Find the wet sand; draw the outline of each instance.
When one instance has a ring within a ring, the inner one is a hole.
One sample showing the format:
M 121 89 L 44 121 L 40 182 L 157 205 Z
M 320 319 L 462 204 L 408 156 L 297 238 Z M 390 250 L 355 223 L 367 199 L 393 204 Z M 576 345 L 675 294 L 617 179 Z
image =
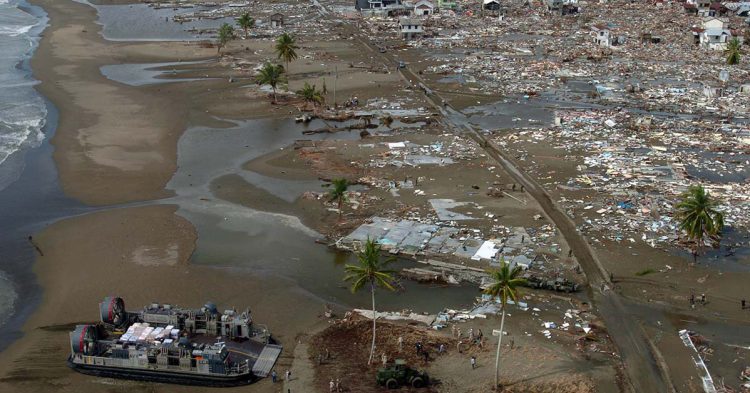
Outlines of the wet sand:
M 290 291 L 282 278 L 249 276 L 243 272 L 188 265 L 195 246 L 196 232 L 189 222 L 175 214 L 176 206 L 157 205 L 101 211 L 56 222 L 35 236 L 35 242 L 45 254 L 36 261 L 33 269 L 43 293 L 41 303 L 23 326 L 24 336 L 2 352 L 0 363 L 4 371 L 0 380 L 0 391 L 36 392 L 48 389 L 80 392 L 121 391 L 146 388 L 147 384 L 91 378 L 73 372 L 64 364 L 69 352 L 68 334 L 73 324 L 95 321 L 98 300 L 113 293 L 125 298 L 130 309 L 136 309 L 156 300 L 198 307 L 209 299 L 224 307 L 252 307 L 258 322 L 274 326 L 274 334 L 292 350 L 296 332 L 314 327 L 322 310 L 306 293 Z M 129 62 L 150 62 L 198 59 L 215 56 L 215 50 L 181 43 L 106 43 L 99 37 L 95 9 L 78 3 L 41 0 L 36 3 L 48 11 L 51 21 L 32 63 L 35 77 L 42 81 L 39 90 L 54 103 L 60 114 L 57 132 L 53 142 L 61 186 L 67 195 L 91 205 L 109 205 L 166 197 L 165 186 L 175 170 L 177 141 L 189 121 L 217 126 L 223 125 L 210 119 L 210 111 L 191 112 L 192 106 L 213 99 L 210 94 L 190 101 L 186 99 L 200 91 L 220 94 L 223 86 L 229 85 L 225 80 L 209 81 L 179 86 L 150 86 L 138 90 L 108 80 L 98 71 L 102 65 Z M 184 391 L 192 388 L 148 384 L 152 391 Z M 259 383 L 255 391 L 267 391 L 271 384 Z M 272 297 L 275 302 L 264 302 L 265 297 Z
M 323 310 L 304 293 L 291 291 L 283 280 L 276 277 L 255 278 L 242 272 L 190 265 L 186 262 L 193 250 L 196 235 L 190 223 L 174 214 L 175 207 L 151 206 L 110 210 L 69 219 L 54 225 L 38 236 L 37 242 L 46 255 L 38 260 L 34 269 L 45 292 L 42 304 L 27 323 L 24 337 L 4 352 L 0 364 L 6 372 L 0 382 L 0 391 L 34 392 L 53 387 L 57 391 L 94 392 L 110 390 L 115 391 L 149 387 L 153 391 L 204 391 L 198 388 L 120 381 L 84 376 L 68 369 L 64 360 L 69 351 L 68 333 L 74 324 L 95 321 L 97 317 L 97 302 L 106 295 L 117 294 L 125 299 L 127 308 L 135 309 L 155 301 L 167 301 L 186 306 L 198 307 L 210 299 L 223 308 L 250 306 L 257 321 L 273 327 L 274 335 L 292 350 L 297 332 L 314 328 Z M 270 381 L 262 381 L 253 387 L 253 391 L 270 391 Z M 288 360 L 281 359 L 279 365 L 289 365 Z

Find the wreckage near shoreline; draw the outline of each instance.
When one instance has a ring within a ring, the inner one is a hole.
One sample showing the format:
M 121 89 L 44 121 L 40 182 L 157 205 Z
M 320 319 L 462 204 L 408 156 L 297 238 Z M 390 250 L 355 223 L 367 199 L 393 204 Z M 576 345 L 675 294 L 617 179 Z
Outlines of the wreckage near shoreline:
M 67 364 L 75 370 L 90 375 L 169 383 L 218 387 L 243 385 L 253 382 L 268 375 L 283 348 L 276 344 L 265 326 L 253 324 L 249 308 L 241 313 L 231 309 L 220 313 L 214 304 L 209 302 L 200 309 L 184 309 L 165 304 L 152 304 L 137 312 L 127 312 L 122 298 L 108 297 L 99 305 L 101 324 L 78 325 L 70 335 L 71 354 Z

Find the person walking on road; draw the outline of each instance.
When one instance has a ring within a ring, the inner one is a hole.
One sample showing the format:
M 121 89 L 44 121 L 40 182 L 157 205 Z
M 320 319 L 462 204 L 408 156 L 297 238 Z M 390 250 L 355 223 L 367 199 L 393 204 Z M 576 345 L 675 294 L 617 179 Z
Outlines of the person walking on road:
M 743 298 L 741 301 L 741 308 L 743 311 L 746 307 L 746 300 Z
M 470 361 L 472 369 L 475 369 L 476 367 L 476 360 L 475 356 L 471 356 Z
M 271 374 L 273 384 L 274 383 L 278 382 L 277 381 L 277 374 L 275 370 L 273 370 Z

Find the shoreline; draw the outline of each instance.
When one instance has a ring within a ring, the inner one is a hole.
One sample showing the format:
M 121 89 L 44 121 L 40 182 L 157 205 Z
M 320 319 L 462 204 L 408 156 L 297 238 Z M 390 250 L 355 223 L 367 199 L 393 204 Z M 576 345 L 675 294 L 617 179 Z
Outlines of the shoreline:
M 63 209 L 49 221 L 44 221 L 45 228 L 34 227 L 34 240 L 44 252 L 44 256 L 35 256 L 23 237 L 28 257 L 36 257 L 29 273 L 39 290 L 27 313 L 14 315 L 22 318 L 21 335 L 2 351 L 0 391 L 36 392 L 53 386 L 78 392 L 99 392 L 110 384 L 69 371 L 63 360 L 69 351 L 68 330 L 71 324 L 96 320 L 96 305 L 101 297 L 114 293 L 123 297 L 131 309 L 156 301 L 198 306 L 209 300 L 226 307 L 252 307 L 258 321 L 272 327 L 272 332 L 292 354 L 297 333 L 321 325 L 322 304 L 300 288 L 290 290 L 290 279 L 275 275 L 258 275 L 188 263 L 198 239 L 196 230 L 188 220 L 176 214 L 178 206 L 158 201 L 173 194 L 165 186 L 176 170 L 178 140 L 189 125 L 227 126 L 217 118 L 248 118 L 248 112 L 270 116 L 265 100 L 250 108 L 233 105 L 225 109 L 212 101 L 226 90 L 235 95 L 244 94 L 224 79 L 185 84 L 159 84 L 135 88 L 109 80 L 98 71 L 101 65 L 110 64 L 200 60 L 215 57 L 215 49 L 179 42 L 109 42 L 100 37 L 95 8 L 72 1 L 61 4 L 52 0 L 29 0 L 49 14 L 49 24 L 30 63 L 33 76 L 41 82 L 36 87 L 59 112 L 56 131 L 44 152 L 63 199 L 70 200 L 75 209 Z M 155 386 L 154 391 L 202 391 L 189 386 Z M 260 381 L 254 391 L 272 391 L 270 381 Z M 124 387 L 154 388 L 146 383 L 124 381 Z M 142 201 L 154 201 L 150 204 L 130 204 Z
M 287 159 L 298 155 L 293 151 L 267 152 L 239 165 L 232 157 L 244 157 L 251 149 L 268 147 L 262 136 L 284 137 L 300 131 L 290 127 L 268 128 L 251 125 L 233 132 L 246 138 L 230 139 L 233 120 L 267 116 L 288 118 L 286 106 L 269 106 L 260 93 L 255 95 L 239 77 L 228 83 L 226 78 L 249 75 L 226 69 L 236 60 L 229 48 L 217 64 L 186 73 L 204 79 L 193 82 L 131 86 L 111 80 L 101 73 L 101 65 L 198 60 L 216 57 L 216 50 L 180 41 L 110 41 L 103 38 L 94 8 L 74 1 L 59 4 L 59 0 L 27 0 L 44 7 L 51 20 L 30 63 L 34 77 L 42 82 L 35 88 L 59 109 L 58 133 L 45 142 L 50 166 L 59 172 L 52 174 L 72 206 L 30 231 L 45 253 L 29 269 L 40 292 L 22 327 L 23 336 L 2 352 L 0 390 L 34 392 L 51 387 L 64 391 L 91 392 L 109 389 L 147 388 L 157 391 L 199 391 L 190 387 L 96 380 L 69 371 L 61 359 L 69 353 L 68 332 L 73 324 L 97 320 L 96 305 L 104 295 L 122 296 L 128 309 L 159 301 L 195 307 L 208 300 L 227 307 L 251 307 L 259 323 L 267 324 L 286 349 L 278 370 L 301 366 L 289 358 L 296 350 L 305 331 L 328 324 L 320 315 L 325 301 L 339 307 L 356 303 L 340 294 L 347 290 L 337 275 L 339 271 L 325 264 L 325 252 L 300 253 L 313 249 L 266 221 L 241 219 L 246 207 L 264 215 L 283 214 L 312 225 L 311 218 L 336 223 L 336 214 L 317 201 L 292 198 L 301 182 L 322 193 L 319 176 L 310 176 L 309 163 Z M 332 150 L 330 163 L 344 164 L 358 160 L 361 146 L 350 146 L 355 158 L 343 158 L 348 150 L 334 141 L 320 151 Z M 185 134 L 193 127 L 205 127 L 205 139 L 190 140 Z M 268 380 L 254 385 L 252 391 L 278 391 Z M 242 42 L 245 51 L 263 51 L 264 43 Z M 435 196 L 453 192 L 463 197 L 466 191 L 456 187 L 436 191 Z M 267 183 L 287 179 L 291 187 L 269 187 Z M 462 181 L 482 185 L 486 177 L 465 177 Z M 421 294 L 408 290 L 409 305 L 416 304 Z M 297 63 L 297 85 L 307 76 Z M 212 170 L 218 166 L 228 172 L 216 178 Z M 530 210 L 518 208 L 514 214 L 527 217 Z M 239 169 L 248 171 L 246 179 L 236 174 Z M 496 202 L 504 214 L 513 210 Z M 451 295 L 443 290 L 442 306 Z M 402 195 L 399 204 L 416 197 Z M 519 219 L 510 213 L 503 221 Z M 673 344 L 669 339 L 652 345 Z M 293 238 L 297 248 L 285 244 Z M 69 213 L 75 207 L 85 214 Z M 306 288 L 317 277 L 326 277 Z M 427 169 L 418 173 L 432 177 Z M 99 2 L 123 4 L 120 0 Z M 177 188 L 169 186 L 177 178 Z
M 134 91 L 124 94 L 121 89 L 113 89 L 99 70 L 100 65 L 116 62 L 118 45 L 105 44 L 99 33 L 100 27 L 95 24 L 96 10 L 92 7 L 78 3 L 54 6 L 45 1 L 33 1 L 48 13 L 51 22 L 30 63 L 35 77 L 40 81 L 37 90 L 55 104 L 60 112 L 59 131 L 51 141 L 55 149 L 54 155 L 64 193 L 89 205 L 110 205 L 126 202 L 156 199 L 168 196 L 163 186 L 168 181 L 176 166 L 176 141 L 185 125 L 179 106 L 171 103 L 167 100 Z M 128 114 L 148 112 L 149 125 L 127 118 Z M 61 40 L 86 42 L 82 48 L 60 45 Z M 97 53 L 96 59 L 88 53 Z M 164 108 L 158 111 L 147 108 Z M 175 113 L 167 117 L 163 113 Z M 149 145 L 155 145 L 155 153 Z M 73 61 L 76 57 L 84 61 Z M 84 86 L 81 79 L 87 82 Z

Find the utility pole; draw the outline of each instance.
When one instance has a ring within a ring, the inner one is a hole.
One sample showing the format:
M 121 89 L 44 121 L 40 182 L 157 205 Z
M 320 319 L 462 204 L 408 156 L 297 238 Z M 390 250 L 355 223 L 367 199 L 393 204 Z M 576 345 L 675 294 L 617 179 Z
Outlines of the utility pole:
M 337 71 L 337 66 L 335 66 L 334 79 L 334 92 L 333 96 L 334 100 L 334 108 L 337 108 L 336 94 L 337 84 L 337 80 L 338 76 Z

